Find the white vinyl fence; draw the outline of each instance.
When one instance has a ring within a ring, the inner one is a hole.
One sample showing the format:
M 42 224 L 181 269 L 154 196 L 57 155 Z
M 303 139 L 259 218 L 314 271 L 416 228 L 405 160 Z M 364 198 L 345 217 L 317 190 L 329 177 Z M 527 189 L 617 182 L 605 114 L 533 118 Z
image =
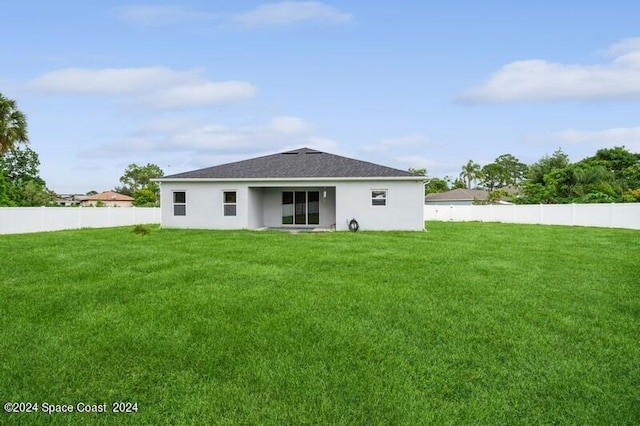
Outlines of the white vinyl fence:
M 69 229 L 94 228 L 124 226 L 139 224 L 159 224 L 161 219 L 160 208 L 112 207 L 0 207 L 0 234 L 9 234 L 39 232 Z
M 617 204 L 558 204 L 516 205 L 425 205 L 424 212 L 425 220 L 446 221 L 471 221 L 557 225 L 607 227 L 618 228 L 640 229 L 640 203 L 629 203 Z

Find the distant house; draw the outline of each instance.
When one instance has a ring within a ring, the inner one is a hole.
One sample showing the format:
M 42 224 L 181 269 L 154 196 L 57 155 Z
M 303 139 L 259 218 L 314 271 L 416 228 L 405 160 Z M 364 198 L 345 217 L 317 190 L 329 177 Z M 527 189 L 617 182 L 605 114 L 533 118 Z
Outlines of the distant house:
M 101 193 L 85 197 L 81 200 L 80 205 L 84 207 L 93 206 L 118 207 L 132 207 L 134 198 L 126 195 L 117 193 L 112 191 L 106 191 Z
M 426 205 L 462 205 L 485 204 L 489 197 L 490 192 L 485 190 L 475 189 L 458 188 L 447 192 L 427 194 L 424 198 Z M 517 194 L 517 189 L 510 186 L 508 187 L 501 188 L 507 195 L 512 196 Z M 513 204 L 505 199 L 498 201 L 498 204 Z
M 61 206 L 76 206 L 80 204 L 82 199 L 86 198 L 85 194 L 57 194 L 56 197 L 55 203 Z
M 294 150 L 153 179 L 161 184 L 161 206 L 162 226 L 174 228 L 237 229 L 294 228 L 347 230 L 355 227 L 355 221 L 361 230 L 424 230 L 424 177 L 414 175 L 406 171 L 306 148 Z
M 458 188 L 447 192 L 427 194 L 424 198 L 427 205 L 471 205 L 485 202 L 489 196 L 489 192 L 485 190 L 473 189 Z

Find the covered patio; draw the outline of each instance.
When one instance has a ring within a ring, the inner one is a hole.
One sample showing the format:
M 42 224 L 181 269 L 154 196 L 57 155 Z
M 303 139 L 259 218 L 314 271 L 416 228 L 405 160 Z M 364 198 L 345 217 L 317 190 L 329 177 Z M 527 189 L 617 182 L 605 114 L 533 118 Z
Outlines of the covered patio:
M 250 186 L 248 190 L 248 219 L 249 228 L 260 229 L 319 230 L 328 230 L 335 229 L 336 219 L 336 187 L 284 187 Z

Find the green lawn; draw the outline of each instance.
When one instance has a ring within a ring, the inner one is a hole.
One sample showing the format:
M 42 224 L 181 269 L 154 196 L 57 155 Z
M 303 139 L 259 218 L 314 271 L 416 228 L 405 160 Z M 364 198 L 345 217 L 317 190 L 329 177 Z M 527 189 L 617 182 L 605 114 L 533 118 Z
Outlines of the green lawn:
M 67 231 L 41 234 L 0 236 L 0 402 L 15 401 L 40 403 L 39 413 L 0 414 L 0 423 L 35 424 L 397 424 L 640 424 L 640 231 L 473 223 L 429 223 L 425 233 L 303 233 L 235 231 L 154 230 L 148 235 L 135 235 L 130 228 Z M 136 414 L 42 413 L 42 404 L 107 404 L 107 412 L 115 401 L 137 402 Z

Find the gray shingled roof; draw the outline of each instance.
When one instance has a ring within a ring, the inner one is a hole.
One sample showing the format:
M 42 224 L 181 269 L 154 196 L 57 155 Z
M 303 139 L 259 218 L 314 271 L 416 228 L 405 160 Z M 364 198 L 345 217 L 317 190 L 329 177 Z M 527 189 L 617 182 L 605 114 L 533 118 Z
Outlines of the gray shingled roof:
M 190 178 L 213 179 L 289 178 L 338 178 L 345 177 L 349 178 L 366 177 L 399 177 L 412 176 L 410 172 L 384 166 L 305 148 L 235 162 L 167 176 L 161 179 L 181 179 Z
M 441 193 L 430 193 L 425 196 L 425 201 L 472 201 L 475 199 L 482 201 L 486 200 L 488 196 L 488 191 L 483 190 L 471 189 L 458 188 L 453 190 Z

